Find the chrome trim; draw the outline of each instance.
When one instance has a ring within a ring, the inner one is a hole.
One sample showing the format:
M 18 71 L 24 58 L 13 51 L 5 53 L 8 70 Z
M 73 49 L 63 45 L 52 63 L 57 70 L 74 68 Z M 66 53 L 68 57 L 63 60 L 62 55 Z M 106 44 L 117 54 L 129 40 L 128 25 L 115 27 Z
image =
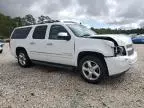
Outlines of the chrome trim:
M 51 53 L 41 52 L 33 51 L 29 51 L 32 53 L 37 53 L 48 54 L 59 55 L 63 55 L 72 56 L 72 54 L 68 53 L 56 54 L 58 53 Z

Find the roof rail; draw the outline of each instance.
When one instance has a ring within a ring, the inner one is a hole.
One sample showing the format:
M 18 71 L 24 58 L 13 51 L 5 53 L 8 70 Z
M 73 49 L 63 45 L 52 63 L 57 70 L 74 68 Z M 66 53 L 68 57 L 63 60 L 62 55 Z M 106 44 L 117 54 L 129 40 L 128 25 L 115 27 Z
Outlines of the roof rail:
M 79 24 L 83 24 L 81 22 L 77 22 L 71 21 L 61 21 L 64 23 L 70 23 Z
M 77 23 L 79 22 L 69 21 L 62 21 L 65 23 Z
M 47 21 L 44 21 L 37 24 L 39 24 L 52 23 L 57 22 L 61 22 L 58 20 L 51 20 Z

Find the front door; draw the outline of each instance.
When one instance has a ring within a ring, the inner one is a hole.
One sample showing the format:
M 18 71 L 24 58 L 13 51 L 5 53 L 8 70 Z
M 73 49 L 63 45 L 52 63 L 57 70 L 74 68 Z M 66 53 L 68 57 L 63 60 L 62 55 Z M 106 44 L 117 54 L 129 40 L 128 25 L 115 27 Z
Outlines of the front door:
M 49 35 L 46 47 L 46 50 L 45 50 L 48 56 L 47 59 L 47 61 L 55 63 L 57 63 L 69 65 L 73 65 L 74 51 L 74 38 L 73 40 L 72 36 L 70 40 L 64 40 L 60 38 L 58 38 L 58 34 L 61 32 L 66 32 L 69 36 L 69 34 L 65 27 L 61 25 L 55 25 L 55 24 L 51 26 Z

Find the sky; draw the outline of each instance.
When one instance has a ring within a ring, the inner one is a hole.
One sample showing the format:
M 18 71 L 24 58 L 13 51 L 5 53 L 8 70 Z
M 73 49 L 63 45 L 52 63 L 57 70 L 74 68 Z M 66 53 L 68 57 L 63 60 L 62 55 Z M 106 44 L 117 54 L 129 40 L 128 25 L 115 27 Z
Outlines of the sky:
M 52 18 L 54 19 L 63 20 L 69 20 L 78 21 L 83 23 L 88 26 L 98 28 L 110 28 L 115 29 L 113 28 L 124 29 L 131 29 L 135 28 L 144 27 L 144 0 L 0 0 L 0 13 L 13 17 L 19 16 L 23 17 L 27 14 L 31 14 L 35 17 L 37 17 L 41 15 L 47 15 Z

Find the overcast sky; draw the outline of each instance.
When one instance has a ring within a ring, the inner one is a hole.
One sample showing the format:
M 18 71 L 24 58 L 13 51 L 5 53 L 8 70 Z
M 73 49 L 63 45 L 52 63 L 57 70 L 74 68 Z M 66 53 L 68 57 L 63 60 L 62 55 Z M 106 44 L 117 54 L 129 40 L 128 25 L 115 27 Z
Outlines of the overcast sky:
M 77 20 L 82 22 L 90 26 L 93 26 L 97 28 L 103 28 L 101 27 L 109 28 L 107 27 L 114 28 L 122 28 L 129 29 L 133 28 L 142 27 L 144 26 L 144 0 L 0 0 L 0 12 L 13 17 L 17 16 L 21 16 L 21 17 L 27 14 L 31 14 L 36 17 L 40 16 L 41 15 L 47 15 L 51 17 L 56 19 L 73 20 Z

